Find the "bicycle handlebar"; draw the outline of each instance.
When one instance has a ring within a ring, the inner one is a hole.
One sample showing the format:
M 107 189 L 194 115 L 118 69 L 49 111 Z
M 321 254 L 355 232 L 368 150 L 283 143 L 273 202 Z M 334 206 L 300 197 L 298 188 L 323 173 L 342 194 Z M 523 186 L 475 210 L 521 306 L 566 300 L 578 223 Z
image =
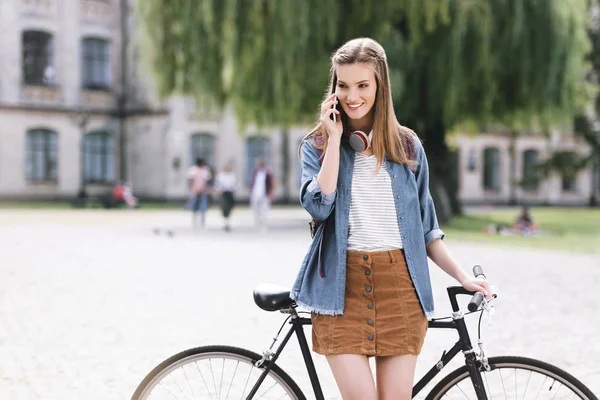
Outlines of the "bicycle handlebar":
M 484 295 L 480 292 L 476 292 L 471 299 L 468 304 L 468 310 L 472 312 L 476 311 L 482 303 L 484 299 Z M 473 272 L 474 276 L 478 279 L 486 280 L 486 277 L 481 266 L 476 264 L 473 268 Z

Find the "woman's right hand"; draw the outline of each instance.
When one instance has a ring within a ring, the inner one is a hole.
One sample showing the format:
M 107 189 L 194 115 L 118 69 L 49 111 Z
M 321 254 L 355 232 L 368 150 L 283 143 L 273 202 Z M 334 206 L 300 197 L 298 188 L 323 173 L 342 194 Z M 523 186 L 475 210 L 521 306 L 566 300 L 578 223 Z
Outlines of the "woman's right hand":
M 330 138 L 336 139 L 340 139 L 343 132 L 343 125 L 341 119 L 340 112 L 334 107 L 338 102 L 336 98 L 336 94 L 334 93 L 325 99 L 321 107 L 321 115 L 320 120 L 323 125 L 327 131 Z M 336 116 L 336 121 L 334 122 L 331 118 L 332 114 Z

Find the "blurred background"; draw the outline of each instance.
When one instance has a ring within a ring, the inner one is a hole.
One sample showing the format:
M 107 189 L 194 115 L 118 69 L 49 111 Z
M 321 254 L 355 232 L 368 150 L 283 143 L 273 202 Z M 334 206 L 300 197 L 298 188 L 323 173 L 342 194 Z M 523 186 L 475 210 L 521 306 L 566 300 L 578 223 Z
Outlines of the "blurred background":
M 517 257 L 517 274 L 543 258 L 541 269 L 552 276 L 543 293 L 556 293 L 564 266 L 579 264 L 590 286 L 582 290 L 592 296 L 598 282 L 600 243 L 600 93 L 600 6 L 592 0 L 134 0 L 1 0 L 0 11 L 0 239 L 9 261 L 2 266 L 1 343 L 9 355 L 0 368 L 10 398 L 55 398 L 51 393 L 76 393 L 78 386 L 38 386 L 25 368 L 12 368 L 28 357 L 29 341 L 10 348 L 22 338 L 38 338 L 39 347 L 61 336 L 31 336 L 30 321 L 39 321 L 41 305 L 57 301 L 62 307 L 111 301 L 140 283 L 133 278 L 147 270 L 160 282 L 159 268 L 198 261 L 201 246 L 212 243 L 218 248 L 268 252 L 277 235 L 298 245 L 280 257 L 292 257 L 280 283 L 291 284 L 309 240 L 306 225 L 309 217 L 298 206 L 300 179 L 298 144 L 314 124 L 328 83 L 331 54 L 347 40 L 368 35 L 386 48 L 396 113 L 401 123 L 415 130 L 425 145 L 431 172 L 431 189 L 447 240 L 458 245 L 457 257 L 466 263 L 488 261 L 521 295 L 527 288 L 514 283 L 493 254 Z M 188 170 L 199 157 L 203 159 L 214 175 L 230 164 L 237 181 L 232 235 L 221 235 L 216 192 L 208 212 L 209 238 L 192 230 L 182 207 L 189 196 Z M 199 341 L 176 342 L 177 333 L 149 337 L 140 316 L 133 312 L 109 323 L 118 343 L 124 320 L 135 326 L 135 344 L 152 343 L 156 351 L 141 364 L 131 359 L 127 385 L 114 392 L 106 382 L 79 382 L 81 388 L 95 386 L 102 396 L 84 398 L 123 398 L 160 359 Z M 257 159 L 263 159 L 277 182 L 269 234 L 255 237 L 248 205 L 252 175 Z M 93 299 L 94 290 L 71 293 L 50 277 L 62 270 L 76 286 L 96 280 L 107 264 L 118 289 Z M 281 258 L 256 267 L 265 269 L 240 282 L 249 304 L 251 287 L 281 265 Z M 182 315 L 154 306 L 146 311 L 164 322 Z M 515 222 L 525 206 L 536 227 L 525 231 Z M 151 233 L 164 231 L 182 240 L 157 244 Z M 139 310 L 142 304 L 130 299 L 114 306 Z M 134 196 L 137 204 L 123 204 L 123 186 Z M 600 372 L 583 366 L 588 382 L 598 379 Z M 572 339 L 579 344 L 597 332 L 597 322 L 584 336 Z M 58 284 L 57 288 L 37 298 L 45 283 Z M 159 294 L 177 304 L 182 299 L 169 291 Z M 566 356 L 553 361 L 571 363 L 582 361 Z M 148 279 L 143 297 L 156 290 Z M 566 286 L 565 300 L 578 289 Z M 56 353 L 41 360 L 61 360 Z M 587 350 L 600 357 L 599 346 Z M 146 264 L 134 273 L 139 258 Z M 523 351 L 532 344 L 516 342 Z M 228 327 L 233 322 L 214 317 Z M 52 272 L 47 264 L 63 266 Z M 557 339 L 547 336 L 545 347 Z M 586 317 L 598 316 L 590 308 Z M 232 333 L 227 341 L 241 338 Z M 556 336 L 571 336 L 570 330 Z
M 247 188 L 256 157 L 264 158 L 278 179 L 277 202 L 296 204 L 299 184 L 298 143 L 313 124 L 328 81 L 330 55 L 340 44 L 353 37 L 370 36 L 384 44 L 388 54 L 396 112 L 401 122 L 415 130 L 423 140 L 434 171 L 432 185 L 441 219 L 446 221 L 465 204 L 595 205 L 600 201 L 599 126 L 597 122 L 597 74 L 600 67 L 597 5 L 589 1 L 401 1 L 250 1 L 246 0 L 200 1 L 4 0 L 1 5 L 2 69 L 0 80 L 0 197 L 4 200 L 72 200 L 83 190 L 92 202 L 110 193 L 115 182 L 129 182 L 140 199 L 165 202 L 187 197 L 185 170 L 201 156 L 213 170 L 220 170 L 230 161 L 241 184 L 238 197 L 247 201 Z

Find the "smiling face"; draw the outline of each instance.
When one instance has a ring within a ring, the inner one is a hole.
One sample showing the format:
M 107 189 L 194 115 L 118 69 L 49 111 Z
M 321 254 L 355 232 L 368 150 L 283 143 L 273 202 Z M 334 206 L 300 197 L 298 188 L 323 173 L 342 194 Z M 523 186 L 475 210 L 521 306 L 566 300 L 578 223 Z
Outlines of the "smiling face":
M 370 129 L 373 123 L 374 106 L 377 92 L 377 85 L 374 72 L 372 66 L 367 63 L 358 62 L 349 64 L 340 64 L 336 66 L 337 86 L 335 90 L 338 98 L 339 103 L 350 120 L 351 129 Z

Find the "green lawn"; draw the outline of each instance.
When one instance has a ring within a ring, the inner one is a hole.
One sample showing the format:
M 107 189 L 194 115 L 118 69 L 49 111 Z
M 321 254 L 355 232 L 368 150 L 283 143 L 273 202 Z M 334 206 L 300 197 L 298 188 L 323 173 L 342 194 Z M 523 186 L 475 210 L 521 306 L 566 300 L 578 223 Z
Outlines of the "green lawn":
M 530 209 L 532 217 L 540 225 L 540 235 L 532 237 L 518 236 L 488 235 L 483 233 L 484 228 L 492 224 L 504 224 L 511 225 L 518 212 L 516 209 L 499 210 L 484 214 L 455 217 L 448 226 L 441 226 L 447 236 L 447 241 L 464 240 L 497 245 L 531 247 L 595 253 L 600 253 L 600 209 L 580 208 L 558 208 L 542 207 Z

